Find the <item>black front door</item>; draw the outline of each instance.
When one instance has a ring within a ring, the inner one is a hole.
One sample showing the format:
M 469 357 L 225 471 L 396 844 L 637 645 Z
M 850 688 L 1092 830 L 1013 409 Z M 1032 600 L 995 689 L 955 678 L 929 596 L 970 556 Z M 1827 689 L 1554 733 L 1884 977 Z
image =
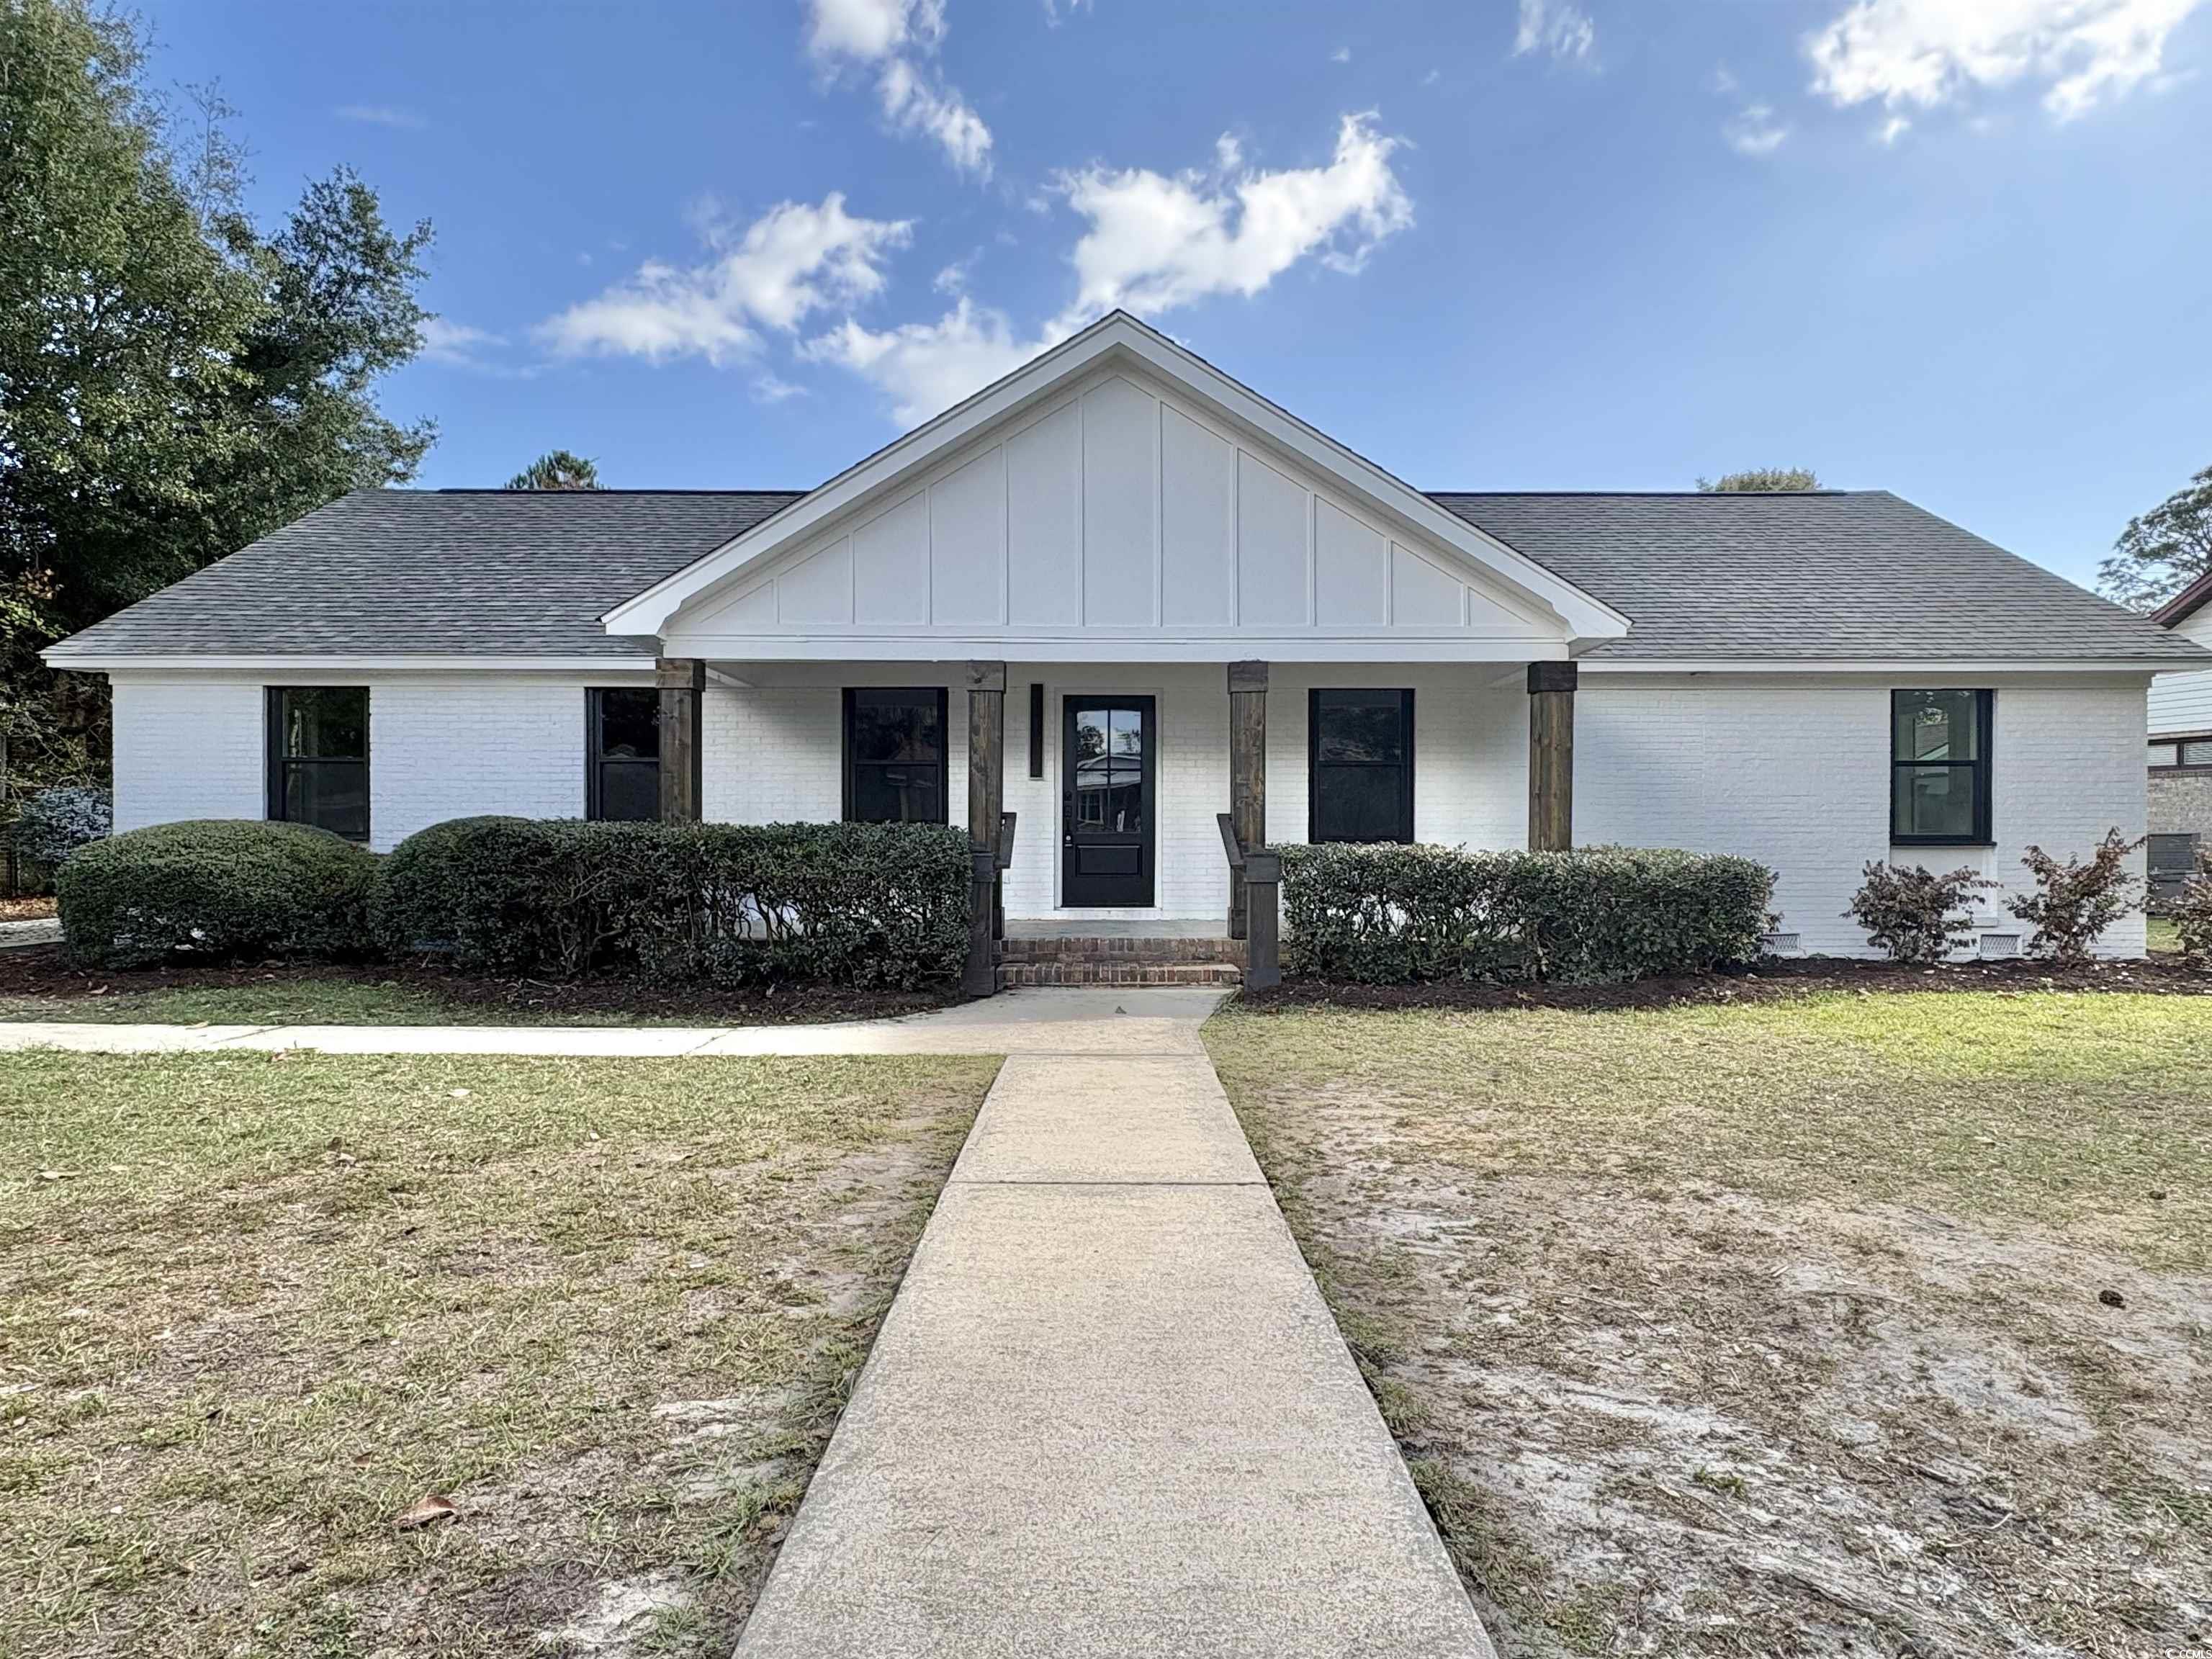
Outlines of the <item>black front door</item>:
M 1154 902 L 1156 727 L 1154 699 L 1149 696 L 1068 696 L 1064 700 L 1063 735 L 1062 903 L 1068 908 L 1150 907 Z

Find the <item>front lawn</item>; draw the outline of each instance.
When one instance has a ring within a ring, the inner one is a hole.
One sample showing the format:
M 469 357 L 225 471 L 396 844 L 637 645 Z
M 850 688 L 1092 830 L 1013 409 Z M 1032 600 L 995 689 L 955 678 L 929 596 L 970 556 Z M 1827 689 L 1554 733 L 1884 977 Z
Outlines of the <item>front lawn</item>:
M 592 1060 L 244 1054 L 122 1057 L 30 1052 L 0 1058 L 0 1653 L 29 1656 L 726 1652 L 996 1064 L 963 1059 Z M 409 1528 L 399 1518 L 434 1497 L 459 1513 Z
M 1226 1009 L 1206 1030 L 1218 1071 L 1317 1276 L 1505 1653 L 2151 1654 L 2212 1635 L 2212 1009 L 2189 996 L 1847 994 L 1624 1012 Z

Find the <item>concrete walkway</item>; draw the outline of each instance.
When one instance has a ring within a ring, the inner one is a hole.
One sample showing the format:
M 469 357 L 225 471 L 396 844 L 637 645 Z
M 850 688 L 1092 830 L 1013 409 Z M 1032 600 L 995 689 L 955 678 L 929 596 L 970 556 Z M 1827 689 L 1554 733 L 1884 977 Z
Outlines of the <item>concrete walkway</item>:
M 991 1659 L 1175 1656 L 1179 1659 L 1492 1659 L 1493 1651 L 1236 1121 L 1197 1034 L 1222 994 L 1201 989 L 1021 991 L 927 1016 L 850 1024 L 708 1030 L 0 1024 L 0 1049 L 48 1045 L 102 1051 L 318 1048 L 332 1052 L 641 1055 L 979 1053 L 1006 1055 L 739 1644 L 739 1659 Z
M 1025 1656 L 1409 1659 L 1492 1654 L 1490 1644 L 1204 1056 L 1176 1050 L 1015 1054 L 990 1092 L 738 1646 L 739 1659 L 1007 1659 Z

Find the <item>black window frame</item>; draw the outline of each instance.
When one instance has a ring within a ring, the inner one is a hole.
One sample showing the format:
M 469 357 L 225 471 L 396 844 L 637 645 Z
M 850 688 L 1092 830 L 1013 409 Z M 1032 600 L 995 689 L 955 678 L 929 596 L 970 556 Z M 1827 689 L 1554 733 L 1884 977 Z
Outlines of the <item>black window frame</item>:
M 950 823 L 950 762 L 951 749 L 948 688 L 941 686 L 848 686 L 842 689 L 841 722 L 842 796 L 841 811 L 844 822 L 889 822 L 892 820 L 860 820 L 854 817 L 855 769 L 853 739 L 855 693 L 864 691 L 873 695 L 902 694 L 918 702 L 933 699 L 940 733 L 940 755 L 938 762 L 940 817 L 934 822 Z M 910 767 L 917 763 L 897 763 Z
M 360 769 L 362 781 L 362 823 L 359 835 L 332 830 L 327 831 L 363 846 L 372 840 L 374 823 L 371 763 L 373 755 L 373 699 L 370 686 L 364 684 L 264 684 L 264 816 L 268 821 L 300 823 L 307 828 L 328 828 L 291 815 L 291 774 L 305 763 L 323 767 L 356 765 Z M 362 754 L 359 757 L 295 757 L 286 753 L 286 697 L 296 692 L 357 691 L 362 700 Z
M 1308 699 L 1307 841 L 1311 843 L 1413 845 L 1417 760 L 1414 691 L 1408 687 L 1310 687 Z M 1322 702 L 1325 696 L 1347 694 L 1372 697 L 1394 694 L 1399 698 L 1403 735 L 1402 776 L 1399 805 L 1402 833 L 1376 839 L 1320 835 L 1318 819 Z
M 2212 746 L 2212 732 L 2193 732 L 2177 736 L 2162 736 L 2150 740 L 2148 746 L 2152 750 L 2172 748 L 2176 758 L 2170 763 L 2151 762 L 2148 769 L 2158 773 L 2212 773 L 2212 758 L 2200 760 L 2189 758 L 2187 751 L 2193 748 Z
M 1888 722 L 1891 787 L 1887 805 L 1890 845 L 1900 847 L 1994 847 L 1992 775 L 1994 763 L 1994 692 L 1992 689 L 1950 686 L 1917 686 L 1892 689 Z M 1899 698 L 1970 692 L 1975 700 L 1976 755 L 1972 759 L 1934 761 L 1899 757 L 1897 739 Z M 1936 767 L 1971 769 L 1974 773 L 1973 823 L 1969 834 L 1943 836 L 1901 834 L 1897 828 L 1899 773 Z
M 586 818 L 592 821 L 610 821 L 605 818 L 605 770 L 609 765 L 637 769 L 651 768 L 655 784 L 654 799 L 658 803 L 661 757 L 659 752 L 658 709 L 659 692 L 653 686 L 607 686 L 586 688 Z M 632 757 L 610 757 L 604 752 L 603 700 L 609 692 L 641 692 L 653 699 L 656 715 L 656 752 L 650 760 Z M 652 818 L 611 821 L 641 822 L 658 821 L 658 808 Z

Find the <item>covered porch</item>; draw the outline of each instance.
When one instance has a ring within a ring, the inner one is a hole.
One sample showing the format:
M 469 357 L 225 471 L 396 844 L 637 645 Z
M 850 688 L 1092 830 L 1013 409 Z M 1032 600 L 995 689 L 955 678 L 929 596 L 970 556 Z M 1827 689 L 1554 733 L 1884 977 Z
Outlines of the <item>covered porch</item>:
M 966 828 L 993 928 L 974 947 L 970 985 L 979 994 L 1006 982 L 1233 983 L 1231 972 L 1267 973 L 1248 951 L 1249 885 L 1267 867 L 1232 867 L 1242 852 L 1317 839 L 1375 839 L 1547 848 L 1572 844 L 1574 664 L 1569 661 L 1435 663 L 864 661 L 805 663 L 661 659 L 662 815 L 670 819 L 756 822 L 890 817 L 946 822 Z M 1066 979 L 1038 976 L 1048 962 L 1070 970 Z

